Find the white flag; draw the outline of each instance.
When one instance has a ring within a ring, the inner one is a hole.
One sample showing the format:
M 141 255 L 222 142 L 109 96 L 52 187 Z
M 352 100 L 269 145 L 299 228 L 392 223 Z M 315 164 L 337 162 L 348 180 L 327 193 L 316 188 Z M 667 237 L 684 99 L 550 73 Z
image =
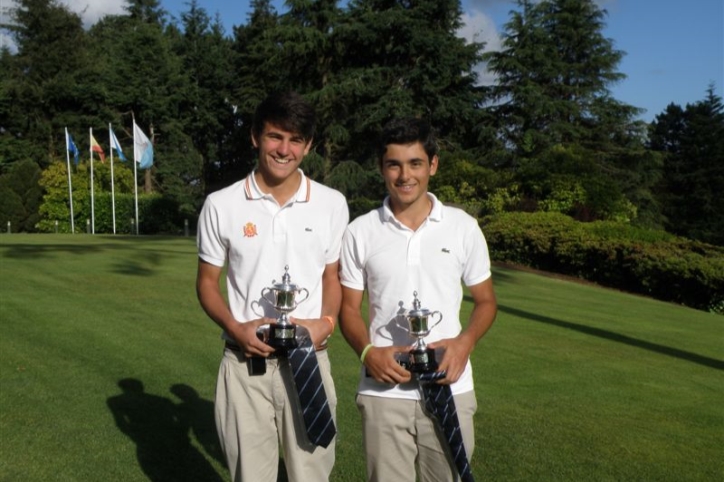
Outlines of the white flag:
M 153 147 L 151 142 L 139 127 L 134 123 L 134 157 L 136 162 L 138 162 L 141 169 L 149 169 L 153 163 Z

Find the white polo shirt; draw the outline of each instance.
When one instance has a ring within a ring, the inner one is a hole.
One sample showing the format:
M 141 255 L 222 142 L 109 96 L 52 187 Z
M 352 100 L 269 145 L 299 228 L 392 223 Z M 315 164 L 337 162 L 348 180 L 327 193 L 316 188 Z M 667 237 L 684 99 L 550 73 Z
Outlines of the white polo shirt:
M 468 286 L 483 282 L 491 276 L 491 267 L 487 244 L 477 221 L 462 210 L 444 205 L 433 194 L 427 193 L 432 202 L 432 212 L 416 232 L 397 221 L 389 207 L 389 198 L 385 199 L 383 206 L 354 220 L 347 228 L 342 245 L 341 264 L 341 283 L 346 287 L 357 290 L 368 289 L 370 329 L 370 341 L 376 346 L 410 345 L 415 341 L 404 328 L 406 324 L 405 314 L 413 308 L 414 292 L 418 293 L 422 308 L 443 313 L 443 319 L 425 339 L 426 343 L 457 336 L 462 328 L 459 316 L 463 293 L 461 282 Z M 379 383 L 366 376 L 363 369 L 358 390 L 360 394 L 396 398 L 419 399 L 416 383 L 392 386 Z M 453 393 L 461 393 L 473 390 L 472 369 L 469 360 L 467 366 L 459 380 L 451 386 Z M 437 353 L 438 362 L 443 354 Z
M 207 196 L 199 218 L 197 240 L 199 258 L 220 268 L 226 264 L 228 302 L 233 315 L 240 323 L 266 316 L 275 318 L 279 315 L 269 303 L 261 298 L 263 289 L 281 281 L 287 265 L 291 282 L 309 291 L 309 296 L 290 315 L 299 318 L 317 318 L 321 316 L 322 302 L 322 275 L 326 265 L 338 261 L 341 241 L 349 216 L 345 197 L 339 192 L 309 179 L 299 170 L 302 176 L 298 191 L 285 205 L 280 206 L 272 196 L 261 192 L 252 173 L 242 180 Z

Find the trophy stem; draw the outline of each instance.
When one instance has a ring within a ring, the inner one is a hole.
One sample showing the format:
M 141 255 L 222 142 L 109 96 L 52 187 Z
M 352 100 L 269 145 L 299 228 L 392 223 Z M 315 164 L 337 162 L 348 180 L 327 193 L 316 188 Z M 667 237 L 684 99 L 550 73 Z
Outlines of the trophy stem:
M 278 325 L 288 326 L 292 324 L 289 319 L 289 316 L 287 312 L 281 312 L 281 313 L 278 319 Z

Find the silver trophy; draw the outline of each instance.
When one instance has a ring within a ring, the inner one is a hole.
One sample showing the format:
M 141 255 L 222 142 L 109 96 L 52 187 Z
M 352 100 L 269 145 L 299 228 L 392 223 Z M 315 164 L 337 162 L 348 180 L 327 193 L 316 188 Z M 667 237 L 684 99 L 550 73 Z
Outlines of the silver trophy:
M 273 286 L 264 288 L 261 293 L 262 299 L 270 301 L 266 295 L 271 293 L 273 300 L 273 306 L 279 315 L 276 323 L 270 323 L 269 327 L 268 336 L 265 341 L 271 346 L 275 348 L 284 350 L 296 347 L 296 326 L 289 321 L 289 313 L 293 311 L 297 306 L 308 298 L 309 294 L 308 290 L 290 282 L 289 267 L 285 265 L 285 272 L 280 283 L 273 282 Z M 297 299 L 298 293 L 304 293 L 303 299 Z
M 405 316 L 407 323 L 406 329 L 412 337 L 417 338 L 409 354 L 408 370 L 416 374 L 433 372 L 437 370 L 438 365 L 435 359 L 435 353 L 433 349 L 427 347 L 424 339 L 431 331 L 435 326 L 441 322 L 443 317 L 441 312 L 437 311 L 432 312 L 429 310 L 421 307 L 421 303 L 417 297 L 418 293 L 414 291 L 413 309 L 408 312 Z M 437 320 L 430 326 L 430 320 L 434 319 L 437 316 Z

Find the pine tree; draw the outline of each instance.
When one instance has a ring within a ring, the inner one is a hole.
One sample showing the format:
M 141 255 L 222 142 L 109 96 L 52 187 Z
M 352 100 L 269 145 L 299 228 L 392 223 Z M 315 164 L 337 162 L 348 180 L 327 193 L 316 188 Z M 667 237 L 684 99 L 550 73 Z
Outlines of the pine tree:
M 687 105 L 684 109 L 672 103 L 652 121 L 650 133 L 650 149 L 664 153 L 665 159 L 660 195 L 666 220 L 666 227 L 668 231 L 694 239 L 724 246 L 724 201 L 721 194 L 724 190 L 724 108 L 721 97 L 715 94 L 713 85 L 708 88 L 706 96 L 703 100 Z
M 634 119 L 639 110 L 613 99 L 609 88 L 624 77 L 615 69 L 623 56 L 602 33 L 606 13 L 591 0 L 518 0 L 518 8 L 506 25 L 502 51 L 487 53 L 488 67 L 499 76 L 492 90 L 496 103 L 488 109 L 493 119 L 497 119 L 499 135 L 512 150 L 508 166 L 517 172 L 529 205 L 534 209 L 552 205 L 546 200 L 569 196 L 582 191 L 574 206 L 563 211 L 585 220 L 608 218 L 633 220 L 640 215 L 648 224 L 656 222 L 655 206 L 643 201 L 650 198 L 646 192 L 653 181 L 644 174 L 647 169 L 656 168 L 656 159 L 647 157 L 643 151 L 644 133 L 643 123 Z M 642 206 L 633 205 L 632 201 L 642 201 Z
M 19 0 L 11 13 L 13 23 L 6 27 L 11 32 L 18 48 L 18 54 L 11 56 L 3 52 L 2 97 L 0 104 L 0 151 L 9 157 L 2 162 L 13 162 L 24 159 L 30 159 L 43 167 L 49 165 L 54 154 L 64 151 L 63 128 L 67 123 L 67 112 L 84 111 L 85 96 L 81 86 L 87 73 L 86 43 L 80 17 L 70 11 L 56 0 Z
M 441 137 L 454 146 L 470 147 L 476 144 L 477 138 L 473 130 L 481 121 L 480 105 L 484 100 L 483 90 L 477 87 L 477 75 L 474 69 L 481 59 L 483 44 L 469 43 L 456 34 L 461 26 L 462 9 L 459 0 L 397 0 L 359 0 L 350 3 L 347 14 L 339 30 L 338 40 L 343 47 L 346 57 L 341 77 L 351 95 L 349 130 L 354 133 L 354 138 L 371 138 L 385 121 L 394 116 L 412 115 L 427 118 L 439 131 Z M 365 157 L 364 151 L 353 149 L 350 157 Z
M 218 189 L 223 181 L 218 168 L 219 160 L 231 155 L 231 138 L 234 128 L 234 106 L 232 100 L 232 92 L 235 79 L 233 70 L 235 53 L 232 48 L 232 41 L 226 37 L 219 18 L 212 22 L 204 9 L 200 7 L 197 0 L 192 0 L 187 11 L 182 13 L 181 17 L 183 34 L 174 40 L 174 50 L 183 63 L 183 71 L 188 78 L 187 91 L 180 100 L 179 119 L 174 124 L 174 144 L 179 150 L 178 157 L 185 160 L 185 176 L 174 176 L 174 171 L 168 171 L 168 183 L 177 184 L 177 189 L 190 191 L 186 197 L 200 199 L 199 193 L 203 194 Z M 191 204 L 187 206 L 190 216 L 199 206 Z

